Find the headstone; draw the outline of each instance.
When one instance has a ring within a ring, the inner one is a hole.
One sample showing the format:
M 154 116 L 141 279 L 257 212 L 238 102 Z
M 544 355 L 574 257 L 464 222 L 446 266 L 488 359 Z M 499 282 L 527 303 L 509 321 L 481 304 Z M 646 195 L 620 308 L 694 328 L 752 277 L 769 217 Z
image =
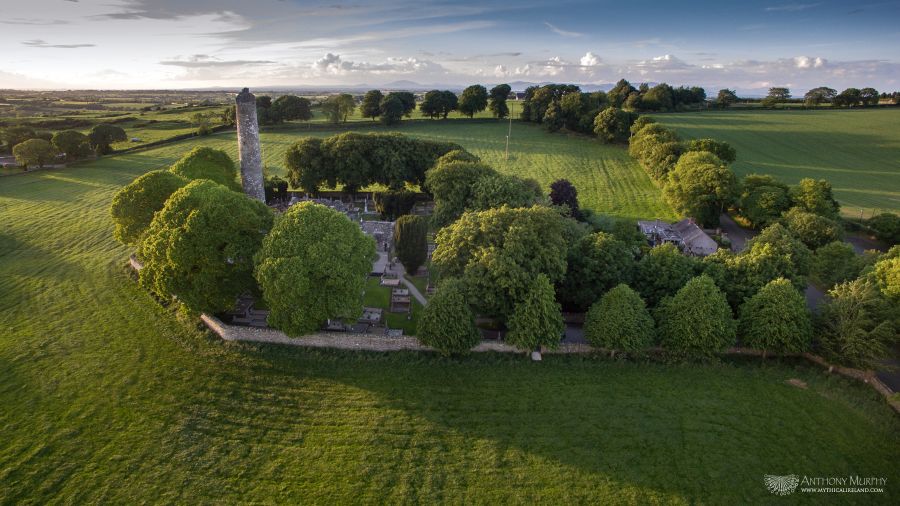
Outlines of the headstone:
M 241 173 L 242 186 L 244 193 L 265 203 L 265 198 L 261 156 L 259 138 L 259 130 L 256 106 L 256 98 L 246 87 L 236 97 L 236 114 L 238 145 Z

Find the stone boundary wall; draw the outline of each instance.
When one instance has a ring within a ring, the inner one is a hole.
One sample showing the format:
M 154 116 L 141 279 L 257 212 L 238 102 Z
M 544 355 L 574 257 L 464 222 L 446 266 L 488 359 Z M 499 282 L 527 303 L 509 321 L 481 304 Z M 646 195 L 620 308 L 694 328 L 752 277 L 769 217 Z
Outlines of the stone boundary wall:
M 292 338 L 275 329 L 238 326 L 226 324 L 214 316 L 203 314 L 199 318 L 209 329 L 225 341 L 235 341 L 259 343 L 280 344 L 305 347 L 369 351 L 436 351 L 429 347 L 422 345 L 414 337 L 406 336 L 392 338 L 370 334 L 359 334 L 335 332 L 321 332 L 298 338 Z M 786 356 L 800 357 L 833 373 L 865 383 L 881 394 L 893 409 L 900 415 L 900 399 L 894 398 L 894 392 L 877 378 L 874 372 L 832 365 L 821 357 L 807 353 Z M 610 354 L 610 350 L 606 350 L 579 343 L 561 343 L 557 350 L 543 350 L 547 354 L 574 354 L 603 353 Z M 508 344 L 495 341 L 483 341 L 472 349 L 473 352 L 495 352 L 524 354 L 526 353 Z M 762 351 L 748 348 L 732 347 L 723 354 L 733 356 L 762 356 Z M 654 353 L 663 352 L 659 347 L 649 350 Z

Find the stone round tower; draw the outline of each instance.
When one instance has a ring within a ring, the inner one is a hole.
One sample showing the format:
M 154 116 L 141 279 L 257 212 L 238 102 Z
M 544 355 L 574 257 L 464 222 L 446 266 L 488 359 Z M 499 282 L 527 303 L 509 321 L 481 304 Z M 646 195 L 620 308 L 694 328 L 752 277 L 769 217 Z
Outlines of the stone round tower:
M 265 203 L 265 197 L 261 155 L 259 139 L 259 130 L 256 106 L 256 98 L 246 87 L 236 97 L 236 115 L 238 146 L 241 173 L 242 189 L 249 196 Z

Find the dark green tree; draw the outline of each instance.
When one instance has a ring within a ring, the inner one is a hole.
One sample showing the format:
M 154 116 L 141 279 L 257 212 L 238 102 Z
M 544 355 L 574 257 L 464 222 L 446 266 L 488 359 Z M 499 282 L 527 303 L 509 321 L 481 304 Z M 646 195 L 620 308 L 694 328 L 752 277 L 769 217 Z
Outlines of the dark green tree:
M 384 97 L 381 91 L 376 89 L 368 91 L 364 96 L 361 106 L 361 115 L 365 118 L 371 118 L 373 121 L 382 114 L 382 101 Z M 401 116 L 402 114 L 402 103 L 401 105 Z
M 594 123 L 594 132 L 603 143 L 623 143 L 628 140 L 630 133 L 630 128 L 636 117 L 634 114 L 614 107 L 608 107 L 599 113 L 596 117 Z
M 661 344 L 671 356 L 681 359 L 709 359 L 726 350 L 735 343 L 735 333 L 736 327 L 731 310 L 724 295 L 709 276 L 702 275 L 692 279 L 671 298 L 663 301 L 655 314 L 659 331 Z
M 638 354 L 653 345 L 655 339 L 654 322 L 644 302 L 638 293 L 625 284 L 620 284 L 607 292 L 595 303 L 590 308 L 586 315 L 584 327 L 584 337 L 592 346 L 634 354 Z
M 488 93 L 486 88 L 481 85 L 473 85 L 464 89 L 458 100 L 458 108 L 459 112 L 472 118 L 476 114 L 486 109 L 488 104 Z
M 379 103 L 378 111 L 381 117 L 381 122 L 386 125 L 393 125 L 398 124 L 401 122 L 404 112 L 404 106 L 402 101 L 396 96 L 388 95 Z
M 436 349 L 444 355 L 459 354 L 466 353 L 479 343 L 482 337 L 475 324 L 474 315 L 467 301 L 465 291 L 460 280 L 452 278 L 442 281 L 438 289 L 422 312 L 417 325 L 417 338 L 420 343 Z
M 553 287 L 547 275 L 541 273 L 536 276 L 531 283 L 523 299 L 515 304 L 515 308 L 508 322 L 509 331 L 505 337 L 506 341 L 522 350 L 530 351 L 545 347 L 551 349 L 557 348 L 565 328 L 559 304 L 555 300 Z
M 890 304 L 881 294 L 875 281 L 863 278 L 836 285 L 829 293 L 829 298 L 820 309 L 816 322 L 816 333 L 822 353 L 829 360 L 845 366 L 873 369 L 879 366 L 879 361 L 888 355 L 890 347 L 897 339 L 897 330 L 892 322 L 897 307 Z
M 115 142 L 121 142 L 127 140 L 126 132 L 120 127 L 113 125 L 103 123 L 94 126 L 88 135 L 92 149 L 98 154 L 103 155 L 111 152 L 111 144 Z
M 632 284 L 651 307 L 656 307 L 664 298 L 672 296 L 690 280 L 695 276 L 698 270 L 697 262 L 694 258 L 682 254 L 675 245 L 668 243 L 650 249 L 637 263 Z
M 745 346 L 763 351 L 763 357 L 769 352 L 781 354 L 800 353 L 807 351 L 811 347 L 812 333 L 811 316 L 804 297 L 787 279 L 779 278 L 769 282 L 741 306 L 738 327 L 739 337 Z
M 568 268 L 566 274 L 557 291 L 559 299 L 568 310 L 585 311 L 604 293 L 621 283 L 631 283 L 635 263 L 630 248 L 610 234 L 603 232 L 597 232 L 583 237 L 569 251 L 567 257 Z
M 65 155 L 67 161 L 73 161 L 90 155 L 91 151 L 90 142 L 88 136 L 77 131 L 71 130 L 56 132 L 53 136 L 51 141 L 53 145 L 57 150 Z
M 843 228 L 833 220 L 803 210 L 799 208 L 792 208 L 782 216 L 781 220 L 785 227 L 812 250 L 843 238 Z
M 490 90 L 489 108 L 494 117 L 501 119 L 506 118 L 509 114 L 509 109 L 507 105 L 507 99 L 511 91 L 511 87 L 507 84 L 501 84 L 494 87 Z
M 311 104 L 309 100 L 305 98 L 292 95 L 283 95 L 275 99 L 272 104 L 272 108 L 281 121 L 291 121 L 295 120 L 308 121 L 312 118 Z
M 405 215 L 398 218 L 394 225 L 394 243 L 397 256 L 408 274 L 414 275 L 427 259 L 427 241 L 428 225 L 426 217 L 414 215 Z

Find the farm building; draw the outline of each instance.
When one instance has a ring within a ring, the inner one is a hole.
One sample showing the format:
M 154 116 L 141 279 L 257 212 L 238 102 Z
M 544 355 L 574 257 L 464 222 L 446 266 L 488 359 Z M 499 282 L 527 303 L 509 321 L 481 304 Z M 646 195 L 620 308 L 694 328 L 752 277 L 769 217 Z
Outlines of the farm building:
M 687 218 L 673 224 L 670 224 L 659 220 L 649 221 L 638 221 L 638 226 L 641 232 L 646 236 L 649 243 L 653 246 L 669 243 L 675 244 L 686 254 L 697 256 L 706 256 L 715 252 L 718 248 L 718 244 L 696 224 L 693 219 Z

